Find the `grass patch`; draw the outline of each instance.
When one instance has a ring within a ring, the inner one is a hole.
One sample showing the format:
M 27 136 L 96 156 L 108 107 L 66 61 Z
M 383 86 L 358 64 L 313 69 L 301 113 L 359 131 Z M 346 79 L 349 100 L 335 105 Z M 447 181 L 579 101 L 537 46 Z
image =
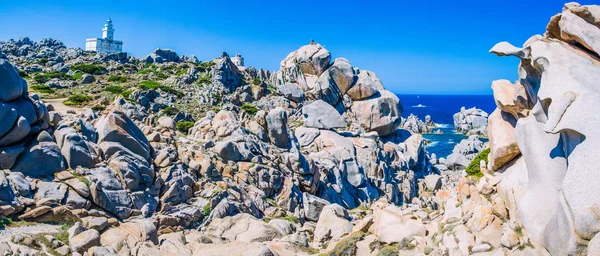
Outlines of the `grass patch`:
M 60 230 L 60 232 L 56 235 L 55 236 L 56 239 L 62 242 L 66 245 L 69 245 L 69 238 L 68 229 L 72 227 L 73 225 L 73 223 L 68 222 L 70 223 L 65 223 L 61 225 Z
M 111 76 L 108 78 L 108 82 L 117 83 L 124 83 L 128 81 L 127 77 L 121 76 Z
M 254 78 L 252 82 L 252 84 L 257 85 L 263 84 L 262 83 L 262 82 L 260 78 Z
M 296 223 L 300 223 L 300 220 L 296 217 L 292 215 L 286 215 L 288 216 L 284 217 L 284 219 L 290 222 L 298 224 Z
M 208 84 L 212 83 L 211 82 L 210 78 L 211 79 L 210 75 L 204 75 L 200 76 L 197 82 L 198 85 L 203 85 Z
M 106 68 L 104 66 L 96 64 L 77 64 L 79 65 L 75 65 L 71 66 L 71 70 L 74 71 L 80 71 L 89 74 L 95 75 L 99 75 L 105 72 L 106 70 Z
M 53 93 L 56 91 L 49 86 L 47 85 L 34 85 L 29 88 L 32 89 L 37 92 L 47 94 Z
M 431 254 L 434 250 L 434 248 L 432 247 L 426 247 L 424 250 L 424 254 L 427 255 Z
M 487 163 L 488 156 L 490 152 L 489 148 L 480 152 L 469 164 L 465 170 L 468 176 L 482 177 L 484 175 L 483 174 L 480 169 L 480 164 L 481 160 L 485 161 Z
M 327 253 L 321 254 L 322 255 L 333 256 L 337 256 L 356 255 L 357 250 L 356 243 L 360 241 L 366 235 L 363 231 L 359 231 L 357 232 L 351 233 L 350 235 L 340 240 L 335 246 L 333 250 Z
M 203 207 L 203 214 L 204 216 L 208 216 L 210 214 L 211 208 L 210 203 L 209 203 Z
M 36 63 L 41 65 L 44 66 L 49 62 L 49 59 L 47 58 L 42 58 Z
M 170 106 L 162 110 L 162 115 L 173 116 L 179 113 L 180 111 L 180 110 L 172 106 Z
M 84 74 L 80 72 L 78 72 L 76 73 L 71 77 L 75 80 L 81 80 L 83 75 Z
M 213 61 L 208 61 L 206 62 L 202 62 L 196 65 L 197 69 L 201 72 L 205 72 L 210 70 L 215 64 Z
M 101 105 L 95 105 L 90 108 L 94 111 L 102 111 L 106 109 L 106 107 Z
M 176 95 L 180 96 L 181 94 L 180 92 L 173 88 L 169 86 L 163 85 L 160 83 L 155 81 L 149 80 L 145 80 L 147 81 L 142 81 L 139 86 L 139 88 L 147 90 L 151 89 L 155 90 L 159 89 L 168 93 L 176 94 Z
M 109 92 L 113 94 L 121 94 L 124 90 L 125 89 L 121 86 L 115 85 L 111 86 L 108 86 L 104 88 L 104 91 Z
M 92 97 L 91 97 L 87 95 L 79 94 L 75 94 L 68 97 L 68 98 L 64 103 L 65 105 L 72 106 L 80 106 L 85 104 L 92 100 Z
M 125 99 L 128 99 L 131 93 L 135 91 L 133 90 L 126 90 L 120 93 Z
M 248 102 L 245 103 L 244 102 L 240 108 L 247 113 L 248 113 L 253 116 L 256 115 L 256 114 L 258 111 L 257 107 L 250 103 L 246 103 Z
M 179 121 L 181 122 L 177 122 L 176 125 L 177 130 L 185 134 L 187 134 L 189 129 L 194 126 L 194 122 L 188 121 Z
M 399 247 L 397 244 L 393 245 L 388 245 L 386 244 L 380 249 L 378 254 L 376 255 L 379 256 L 394 256 L 398 255 L 399 251 Z

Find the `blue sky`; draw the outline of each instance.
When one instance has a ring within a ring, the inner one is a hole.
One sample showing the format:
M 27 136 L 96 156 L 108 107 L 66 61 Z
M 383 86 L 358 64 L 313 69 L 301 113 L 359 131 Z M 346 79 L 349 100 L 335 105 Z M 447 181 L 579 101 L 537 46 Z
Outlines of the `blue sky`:
M 48 36 L 61 40 L 69 47 L 85 47 L 85 38 L 101 36 L 101 28 L 108 17 L 113 18 L 116 39 L 124 41 L 124 50 L 138 57 L 146 55 L 158 47 L 175 49 L 179 54 L 194 54 L 203 60 L 213 59 L 225 50 L 231 54 L 241 53 L 245 58 L 246 65 L 277 70 L 282 59 L 290 52 L 314 39 L 331 51 L 334 57 L 345 57 L 356 67 L 375 71 L 388 89 L 397 93 L 436 94 L 489 94 L 492 80 L 504 78 L 513 80 L 517 78 L 518 59 L 497 57 L 487 52 L 498 41 L 507 41 L 520 46 L 532 35 L 543 33 L 551 16 L 560 12 L 565 0 L 494 1 L 427 1 L 420 3 L 413 1 L 292 1 L 155 1 L 128 1 L 20 0 L 16 1 L 0 0 L 0 41 L 27 35 L 35 41 Z

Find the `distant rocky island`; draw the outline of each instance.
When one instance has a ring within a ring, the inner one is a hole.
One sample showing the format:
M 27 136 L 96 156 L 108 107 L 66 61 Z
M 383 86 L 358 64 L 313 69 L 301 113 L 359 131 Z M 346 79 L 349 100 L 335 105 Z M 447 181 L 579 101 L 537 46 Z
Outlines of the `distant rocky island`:
M 0 253 L 8 255 L 472 255 L 600 255 L 596 210 L 599 204 L 594 183 L 600 179 L 594 165 L 597 145 L 595 109 L 600 109 L 596 87 L 600 80 L 600 7 L 568 3 L 560 14 L 552 17 L 544 35 L 533 36 L 521 48 L 502 42 L 490 49 L 495 55 L 520 57 L 519 81 L 498 80 L 491 83 L 497 108 L 490 114 L 476 108 L 455 110 L 454 128 L 469 137 L 456 145 L 451 155 L 439 159 L 427 151 L 422 134 L 436 132 L 437 124 L 428 116 L 422 121 L 414 115 L 402 115 L 404 111 L 400 98 L 388 90 L 374 72 L 357 68 L 344 58 L 332 59 L 332 54 L 314 40 L 283 57 L 278 71 L 244 66 L 244 58 L 223 53 L 215 59 L 202 61 L 194 56 L 181 56 L 172 50 L 160 48 L 139 59 L 120 52 L 108 53 L 69 48 L 55 38 L 35 42 L 26 37 L 0 43 L 0 233 Z

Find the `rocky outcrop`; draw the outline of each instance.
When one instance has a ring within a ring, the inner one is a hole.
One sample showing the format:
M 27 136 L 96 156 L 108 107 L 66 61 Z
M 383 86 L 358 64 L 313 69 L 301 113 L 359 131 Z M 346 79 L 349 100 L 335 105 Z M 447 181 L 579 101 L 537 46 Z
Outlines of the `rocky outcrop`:
M 480 135 L 487 136 L 488 113 L 480 109 L 474 107 L 469 109 L 462 107 L 460 111 L 454 115 L 454 126 L 456 131 L 468 135 Z
M 144 59 L 148 63 L 155 63 L 174 62 L 178 62 L 180 59 L 179 55 L 174 51 L 170 49 L 164 49 L 158 48 L 155 50 Z
M 566 4 L 562 12 L 552 18 L 543 37 L 535 36 L 530 39 L 520 49 L 505 42 L 492 47 L 491 52 L 501 56 L 514 56 L 521 59 L 519 81 L 512 86 L 516 92 L 525 91 L 528 98 L 518 96 L 513 99 L 514 104 L 527 102 L 519 106 L 528 108 L 518 112 L 530 114 L 514 117 L 514 111 L 506 106 L 510 105 L 510 98 L 501 93 L 495 93 L 497 102 L 503 102 L 496 111 L 509 114 L 516 119 L 516 126 L 501 120 L 490 122 L 490 131 L 503 131 L 504 136 L 514 133 L 528 176 L 528 181 L 521 185 L 524 193 L 518 202 L 518 211 L 526 231 L 530 234 L 535 245 L 544 247 L 553 255 L 577 254 L 585 251 L 588 241 L 595 239 L 600 223 L 592 212 L 597 203 L 597 197 L 592 196 L 596 190 L 592 184 L 599 178 L 594 166 L 599 136 L 594 127 L 598 125 L 590 112 L 598 108 L 598 94 L 594 90 L 598 80 L 597 76 L 600 65 L 597 60 L 599 48 L 596 46 L 600 29 L 596 20 L 598 16 L 598 6 L 581 6 L 576 3 Z M 504 143 L 495 147 L 500 155 L 510 155 L 503 152 L 517 152 L 513 143 L 508 144 Z M 511 168 L 509 162 L 500 169 Z
M 392 134 L 400 123 L 403 109 L 397 96 L 389 91 L 385 90 L 379 78 L 371 71 L 355 69 L 349 61 L 343 58 L 339 58 L 331 62 L 330 52 L 318 44 L 314 43 L 303 47 L 291 53 L 282 61 L 280 70 L 272 75 L 272 81 L 276 86 L 285 88 L 281 91 L 292 91 L 291 86 L 295 86 L 304 92 L 305 100 L 321 100 L 334 107 L 341 114 L 347 113 L 348 121 L 355 123 L 367 131 L 376 131 L 381 136 L 386 136 Z

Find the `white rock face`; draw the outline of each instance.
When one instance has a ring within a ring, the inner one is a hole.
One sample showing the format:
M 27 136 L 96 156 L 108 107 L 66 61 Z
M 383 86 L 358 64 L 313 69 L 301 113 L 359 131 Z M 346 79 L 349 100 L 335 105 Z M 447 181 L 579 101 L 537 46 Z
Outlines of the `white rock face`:
M 454 126 L 457 131 L 464 134 L 469 135 L 482 135 L 487 136 L 487 131 L 488 113 L 480 109 L 473 108 L 467 109 L 463 107 L 460 111 L 454 115 Z
M 600 64 L 597 55 L 600 50 L 600 30 L 598 22 L 598 6 L 579 6 L 579 4 L 567 4 L 561 14 L 554 16 L 547 28 L 547 32 L 543 40 L 534 39 L 527 42 L 524 48 L 511 47 L 509 43 L 500 43 L 490 50 L 500 56 L 515 56 L 521 59 L 519 82 L 529 96 L 527 105 L 532 106 L 529 116 L 518 119 L 515 130 L 516 139 L 527 167 L 528 181 L 525 193 L 519 203 L 519 212 L 525 228 L 534 243 L 544 246 L 553 255 L 576 254 L 577 247 L 586 246 L 588 240 L 594 238 L 600 229 L 600 221 L 595 213 L 600 205 L 600 192 L 597 188 L 597 182 L 600 178 L 600 174 L 597 170 L 597 163 L 600 158 L 600 133 L 597 128 L 600 123 L 600 117 L 596 112 L 600 107 Z

